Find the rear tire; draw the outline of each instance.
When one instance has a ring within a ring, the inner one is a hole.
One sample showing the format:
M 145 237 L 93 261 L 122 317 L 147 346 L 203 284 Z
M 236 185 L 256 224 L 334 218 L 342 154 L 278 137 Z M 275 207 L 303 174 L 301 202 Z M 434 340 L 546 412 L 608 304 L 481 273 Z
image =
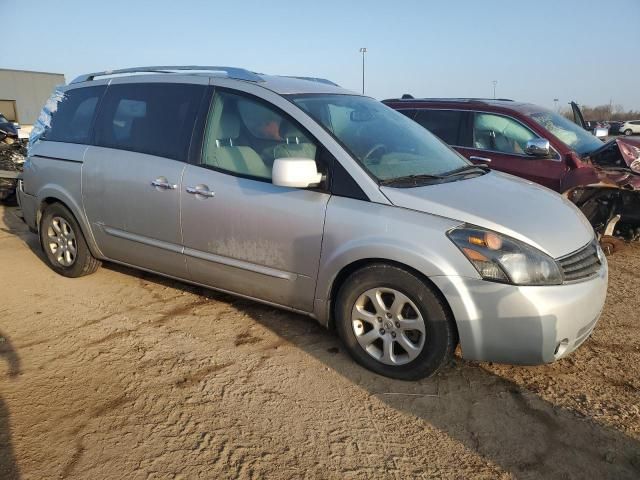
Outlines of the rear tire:
M 627 136 L 631 136 L 633 132 L 632 131 L 631 129 L 628 129 L 624 131 L 624 135 Z
M 347 278 L 338 293 L 335 305 L 336 326 L 341 339 L 351 356 L 361 365 L 378 374 L 401 380 L 415 380 L 431 376 L 452 358 L 457 342 L 457 331 L 451 314 L 434 290 L 415 274 L 399 267 L 387 264 L 372 264 L 356 271 Z
M 45 209 L 40 224 L 40 242 L 50 267 L 56 272 L 64 276 L 74 278 L 90 274 L 96 271 L 102 264 L 90 252 L 83 234 L 73 214 L 61 204 L 55 203 Z

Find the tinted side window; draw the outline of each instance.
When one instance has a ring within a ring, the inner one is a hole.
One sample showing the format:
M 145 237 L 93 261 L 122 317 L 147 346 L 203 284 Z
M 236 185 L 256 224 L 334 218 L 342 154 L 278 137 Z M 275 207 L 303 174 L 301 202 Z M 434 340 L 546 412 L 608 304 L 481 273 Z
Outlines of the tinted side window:
M 46 140 L 52 141 L 84 144 L 89 143 L 91 126 L 100 97 L 102 96 L 106 87 L 102 86 L 77 88 L 65 92 L 62 99 L 57 105 L 56 111 L 52 113 L 50 126 L 46 131 L 42 138 Z
M 414 119 L 419 124 L 437 136 L 449 145 L 459 145 L 459 141 L 462 122 L 463 112 L 450 110 L 418 110 Z
M 96 123 L 96 144 L 100 146 L 138 152 L 186 161 L 190 142 L 197 112 L 206 87 L 200 85 L 180 84 L 137 83 L 116 85 L 109 87 L 102 103 Z

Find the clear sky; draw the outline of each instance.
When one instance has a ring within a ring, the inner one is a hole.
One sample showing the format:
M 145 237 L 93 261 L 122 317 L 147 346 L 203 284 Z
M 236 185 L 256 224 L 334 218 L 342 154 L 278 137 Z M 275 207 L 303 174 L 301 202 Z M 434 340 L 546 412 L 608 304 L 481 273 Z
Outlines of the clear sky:
M 190 65 L 231 65 L 265 73 L 326 77 L 351 90 L 361 89 L 361 47 L 366 47 L 366 93 L 380 99 L 411 93 L 415 96 L 493 96 L 492 80 L 497 80 L 497 95 L 553 107 L 555 97 L 564 105 L 572 99 L 590 106 L 612 102 L 640 110 L 640 0 L 540 0 L 523 2 L 514 0 L 391 1 L 329 0 L 311 2 L 239 0 L 215 1 L 193 0 L 0 0 L 3 23 L 3 48 L 0 57 L 0 67 L 65 73 L 68 82 L 80 73 L 115 68 L 157 64 Z

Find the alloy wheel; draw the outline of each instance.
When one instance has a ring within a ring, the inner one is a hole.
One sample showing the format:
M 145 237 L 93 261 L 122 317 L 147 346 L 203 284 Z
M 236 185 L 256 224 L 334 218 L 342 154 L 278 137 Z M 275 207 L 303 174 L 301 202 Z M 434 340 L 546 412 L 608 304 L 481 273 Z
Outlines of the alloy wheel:
M 47 246 L 49 250 L 58 263 L 65 267 L 70 267 L 75 262 L 77 254 L 77 243 L 75 235 L 71 226 L 63 217 L 56 216 L 53 217 L 47 230 Z
M 408 363 L 415 359 L 424 349 L 426 329 L 424 320 L 420 312 L 412 300 L 406 295 L 395 289 L 381 287 L 367 290 L 359 296 L 354 305 L 351 316 L 353 332 L 360 346 L 371 356 L 382 363 L 395 366 Z

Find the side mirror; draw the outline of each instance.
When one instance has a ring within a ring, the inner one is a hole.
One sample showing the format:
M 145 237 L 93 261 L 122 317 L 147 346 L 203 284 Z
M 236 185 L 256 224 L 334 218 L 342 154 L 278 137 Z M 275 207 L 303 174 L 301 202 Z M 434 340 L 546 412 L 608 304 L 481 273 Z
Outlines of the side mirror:
M 272 184 L 278 186 L 300 188 L 305 188 L 319 184 L 322 180 L 322 174 L 317 171 L 317 166 L 315 160 L 304 158 L 279 158 L 274 161 L 272 172 Z
M 540 138 L 536 138 L 528 141 L 525 148 L 525 153 L 528 155 L 538 157 L 548 157 L 550 154 L 550 143 L 548 140 Z

